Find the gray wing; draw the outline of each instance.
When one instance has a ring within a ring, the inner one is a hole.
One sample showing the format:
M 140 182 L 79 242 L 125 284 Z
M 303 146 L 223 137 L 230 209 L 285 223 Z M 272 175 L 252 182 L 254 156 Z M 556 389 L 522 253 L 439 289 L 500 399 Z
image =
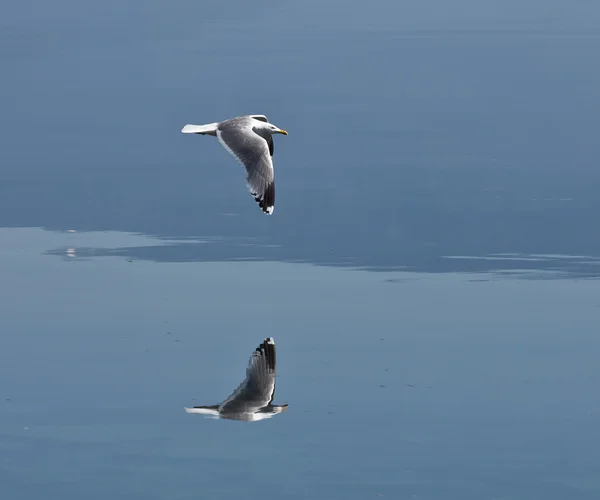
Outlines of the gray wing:
M 270 404 L 273 400 L 275 389 L 275 373 L 276 355 L 275 346 L 273 338 L 266 338 L 263 343 L 258 346 L 251 356 L 246 372 L 246 378 L 238 387 L 219 407 L 219 412 L 253 412 Z
M 275 195 L 274 173 L 271 154 L 273 140 L 269 136 L 270 142 L 252 130 L 250 122 L 231 122 L 221 123 L 217 131 L 217 136 L 222 145 L 237 159 L 245 166 L 247 173 L 246 181 L 250 192 L 261 209 L 268 214 L 272 214 L 274 209 Z

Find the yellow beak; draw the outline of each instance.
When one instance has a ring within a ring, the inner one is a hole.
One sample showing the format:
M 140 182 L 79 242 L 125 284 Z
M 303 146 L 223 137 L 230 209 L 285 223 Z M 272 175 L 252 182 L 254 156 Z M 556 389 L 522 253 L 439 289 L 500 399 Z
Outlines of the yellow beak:
M 284 135 L 288 135 L 288 132 L 282 129 L 279 129 L 279 133 L 280 133 Z

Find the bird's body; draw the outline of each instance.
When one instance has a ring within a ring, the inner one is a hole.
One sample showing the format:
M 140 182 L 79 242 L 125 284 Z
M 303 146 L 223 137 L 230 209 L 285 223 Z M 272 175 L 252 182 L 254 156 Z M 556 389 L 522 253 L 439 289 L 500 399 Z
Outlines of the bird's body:
M 226 150 L 245 166 L 247 173 L 246 181 L 250 192 L 264 213 L 271 215 L 274 209 L 275 195 L 274 170 L 272 158 L 274 151 L 274 145 L 272 134 L 277 133 L 287 135 L 287 132 L 270 123 L 265 115 L 246 115 L 219 122 L 202 125 L 196 125 L 188 124 L 183 127 L 182 133 L 198 134 L 216 136 Z
M 191 408 L 185 408 L 186 412 L 201 414 L 215 418 L 248 421 L 255 421 L 269 418 L 286 410 L 289 405 L 272 405 L 275 389 L 276 357 L 275 344 L 273 338 L 267 338 L 256 348 L 251 357 L 246 372 L 246 378 L 230 396 L 220 404 L 208 406 L 198 406 Z

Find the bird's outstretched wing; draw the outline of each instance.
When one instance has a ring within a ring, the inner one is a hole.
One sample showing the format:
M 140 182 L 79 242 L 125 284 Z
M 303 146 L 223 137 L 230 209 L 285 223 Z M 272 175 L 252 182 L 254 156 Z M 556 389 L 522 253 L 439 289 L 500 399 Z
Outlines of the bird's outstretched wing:
M 246 378 L 238 387 L 219 407 L 219 412 L 253 412 L 268 405 L 272 402 L 275 390 L 276 358 L 275 344 L 273 338 L 267 338 L 256 348 L 251 357 L 246 372 Z
M 244 165 L 247 173 L 246 181 L 250 192 L 261 209 L 267 214 L 273 214 L 275 199 L 275 193 L 274 172 L 271 153 L 273 143 L 272 138 L 268 141 L 254 131 L 250 120 L 244 121 L 231 121 L 220 123 L 217 133 L 217 137 L 225 149 Z

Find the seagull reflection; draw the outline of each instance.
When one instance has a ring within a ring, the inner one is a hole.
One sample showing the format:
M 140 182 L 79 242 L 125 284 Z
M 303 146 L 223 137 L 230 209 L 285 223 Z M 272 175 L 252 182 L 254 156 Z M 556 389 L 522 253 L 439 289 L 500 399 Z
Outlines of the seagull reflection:
M 276 361 L 276 352 L 274 340 L 270 337 L 265 339 L 263 343 L 258 346 L 251 356 L 246 372 L 246 378 L 239 386 L 226 400 L 219 404 L 210 406 L 196 406 L 192 408 L 185 408 L 186 412 L 202 414 L 210 417 L 246 421 L 256 421 L 266 419 L 284 411 L 288 408 L 288 404 L 280 405 L 272 405 L 275 389 Z

